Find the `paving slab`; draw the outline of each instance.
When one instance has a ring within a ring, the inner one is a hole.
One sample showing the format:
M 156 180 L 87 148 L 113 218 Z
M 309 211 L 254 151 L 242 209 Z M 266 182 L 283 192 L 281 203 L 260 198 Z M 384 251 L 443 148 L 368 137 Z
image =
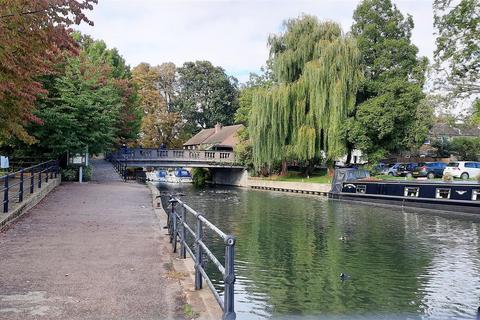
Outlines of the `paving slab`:
M 184 296 L 179 283 L 167 277 L 170 259 L 159 240 L 160 235 L 165 232 L 159 225 L 151 204 L 151 195 L 144 185 L 122 182 L 109 163 L 100 160 L 94 162 L 94 181 L 82 184 L 76 183 L 62 184 L 8 229 L 0 234 L 0 319 L 183 319 Z

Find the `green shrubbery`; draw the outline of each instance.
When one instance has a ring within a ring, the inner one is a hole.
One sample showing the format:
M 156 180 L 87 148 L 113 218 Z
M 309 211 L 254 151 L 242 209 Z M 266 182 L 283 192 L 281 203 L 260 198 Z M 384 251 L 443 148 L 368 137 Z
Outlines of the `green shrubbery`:
M 61 169 L 62 179 L 64 181 L 78 181 L 79 179 L 79 167 L 67 166 L 69 167 L 63 168 Z M 93 170 L 91 166 L 85 166 L 87 167 L 83 167 L 83 181 L 90 181 L 92 176 Z
M 193 168 L 191 172 L 192 176 L 193 184 L 195 187 L 204 187 L 209 177 L 209 172 L 207 169 L 201 168 Z

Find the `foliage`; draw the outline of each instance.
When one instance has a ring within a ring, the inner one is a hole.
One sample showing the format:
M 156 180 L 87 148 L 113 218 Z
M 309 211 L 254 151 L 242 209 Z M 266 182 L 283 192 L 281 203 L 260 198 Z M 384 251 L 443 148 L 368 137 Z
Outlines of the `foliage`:
M 472 105 L 472 113 L 468 116 L 467 121 L 470 125 L 476 126 L 480 126 L 480 98 L 477 98 Z
M 452 151 L 456 153 L 462 160 L 469 161 L 474 161 L 479 159 L 480 155 L 480 137 L 454 137 L 451 142 L 451 147 Z
M 436 154 L 437 157 L 444 158 L 448 157 L 451 155 L 452 149 L 451 142 L 447 139 L 436 139 L 431 142 L 431 146 L 437 149 Z
M 34 124 L 28 130 L 39 142 L 30 147 L 30 153 L 57 156 L 67 153 L 81 153 L 87 150 L 93 154 L 107 151 L 116 144 L 129 141 L 136 138 L 136 133 L 138 129 L 139 116 L 136 106 L 136 98 L 130 78 L 130 74 L 125 62 L 115 49 L 107 49 L 104 41 L 95 41 L 88 37 L 82 37 L 77 33 L 76 38 L 82 49 L 78 55 L 67 57 L 58 76 L 45 77 L 43 81 L 45 87 L 48 88 L 49 94 L 39 99 L 37 116 L 43 119 L 43 124 Z
M 359 65 L 359 53 L 354 39 L 343 34 L 339 25 L 332 22 L 320 22 L 311 15 L 285 21 L 285 32 L 271 37 L 269 41 L 273 78 L 279 83 L 267 89 L 261 89 L 254 95 L 249 128 L 253 147 L 253 156 L 254 164 L 257 169 L 265 165 L 270 167 L 277 162 L 291 159 L 300 160 L 315 160 L 325 157 L 330 160 L 342 155 L 345 150 L 342 138 L 341 124 L 346 118 L 348 110 L 354 106 L 357 87 L 361 77 Z
M 182 126 L 180 113 L 172 111 L 175 96 L 176 76 L 176 66 L 172 63 L 165 63 L 159 66 L 153 67 L 146 63 L 142 63 L 133 69 L 133 79 L 135 84 L 138 89 L 139 100 L 143 113 L 143 118 L 141 128 L 141 133 L 140 144 L 144 147 L 158 147 L 162 144 L 175 147 L 180 145 L 178 134 Z
M 235 114 L 235 123 L 242 124 L 248 126 L 248 121 L 250 116 L 250 112 L 252 108 L 253 97 L 259 88 L 265 88 L 270 87 L 273 83 L 269 71 L 262 68 L 262 72 L 260 75 L 253 73 L 250 74 L 249 79 L 242 87 L 239 94 L 239 106 Z
M 361 54 L 363 67 L 365 71 L 365 79 L 359 89 L 356 100 L 356 106 L 345 126 L 345 131 L 350 147 L 355 146 L 363 151 L 372 163 L 392 152 L 419 147 L 426 138 L 433 114 L 433 110 L 424 99 L 422 88 L 425 78 L 424 74 L 428 62 L 426 58 L 417 58 L 418 48 L 410 42 L 413 21 L 411 16 L 404 17 L 400 11 L 388 0 L 363 0 L 354 12 L 354 23 L 352 27 L 352 34 L 356 37 Z
M 61 169 L 62 180 L 65 181 L 78 181 L 79 179 L 79 167 L 75 166 L 69 166 Z M 92 177 L 93 170 L 91 166 L 86 166 L 82 167 L 82 180 L 85 181 L 90 181 Z
M 180 112 L 185 123 L 185 130 L 191 134 L 198 132 L 202 128 L 209 128 L 214 127 L 216 123 L 221 123 L 225 125 L 233 124 L 235 112 L 238 107 L 238 90 L 237 80 L 233 77 L 228 76 L 222 68 L 213 66 L 209 61 L 197 61 L 195 62 L 186 62 L 182 67 L 178 68 L 179 80 L 179 94 L 175 104 L 176 109 Z
M 38 0 L 34 1 L 22 0 L 1 0 L 0 6 L 0 145 L 10 138 L 17 138 L 24 142 L 31 144 L 36 140 L 24 129 L 28 124 L 33 123 L 41 124 L 43 120 L 34 114 L 36 97 L 47 92 L 38 80 L 39 76 L 53 74 L 55 65 L 66 52 L 75 53 L 77 48 L 74 40 L 70 37 L 68 27 L 83 22 L 94 25 L 85 15 L 85 11 L 92 9 L 97 0 Z
M 238 142 L 234 148 L 235 156 L 235 161 L 239 164 L 245 166 L 251 172 L 254 168 L 253 162 L 252 145 L 249 139 L 249 132 L 247 128 L 242 128 L 237 134 Z
M 438 36 L 436 40 L 437 47 L 435 51 L 436 68 L 440 71 L 444 71 L 449 85 L 448 90 L 452 92 L 454 96 L 460 97 L 464 97 L 480 93 L 480 0 L 433 0 L 434 16 L 434 25 L 438 31 Z
M 191 173 L 192 175 L 193 185 L 198 188 L 203 187 L 204 187 L 209 176 L 209 172 L 207 169 L 201 168 L 193 168 Z

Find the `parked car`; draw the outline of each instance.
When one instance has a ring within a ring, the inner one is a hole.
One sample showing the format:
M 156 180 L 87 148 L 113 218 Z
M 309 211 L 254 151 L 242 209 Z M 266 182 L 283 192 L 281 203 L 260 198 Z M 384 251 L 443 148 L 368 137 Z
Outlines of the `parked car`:
M 480 174 L 480 162 L 466 161 L 457 161 L 455 162 L 450 162 L 444 170 L 443 174 L 447 173 L 456 178 L 460 178 L 464 180 L 471 178 L 477 178 Z
M 440 162 L 427 162 L 423 163 L 419 163 L 417 167 L 414 169 L 412 173 L 413 177 L 427 177 L 428 179 L 432 179 L 436 177 L 441 177 L 443 176 L 443 172 L 447 165 L 446 163 Z
M 383 174 L 391 176 L 396 176 L 397 170 L 400 165 L 400 163 L 396 163 L 394 164 L 388 168 L 387 168 L 381 173 Z
M 419 165 L 416 163 L 401 163 L 398 167 L 395 176 L 400 176 L 413 177 L 412 171 Z

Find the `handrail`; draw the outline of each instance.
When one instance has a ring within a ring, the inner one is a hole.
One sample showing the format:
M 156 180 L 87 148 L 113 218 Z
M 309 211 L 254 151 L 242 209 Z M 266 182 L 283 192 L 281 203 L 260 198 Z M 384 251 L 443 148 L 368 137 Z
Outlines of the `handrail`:
M 187 252 L 193 260 L 195 264 L 195 290 L 202 289 L 202 283 L 204 279 L 223 311 L 222 320 L 232 320 L 236 319 L 236 314 L 234 310 L 234 285 L 235 281 L 234 262 L 235 238 L 231 235 L 226 234 L 217 227 L 202 215 L 174 196 L 170 195 L 169 200 L 171 207 L 170 211 L 166 211 L 168 218 L 168 227 L 170 238 L 172 244 L 173 252 L 177 252 L 177 242 L 180 242 L 180 257 L 185 260 Z M 207 227 L 223 240 L 225 244 L 225 266 L 223 266 L 219 260 L 203 241 L 204 227 Z M 204 266 L 204 255 L 207 255 L 223 276 L 224 284 L 224 295 L 223 301 L 206 272 Z M 188 225 L 187 218 L 187 213 L 190 213 L 195 219 L 195 231 Z M 187 242 L 187 230 L 195 239 L 193 251 Z M 179 215 L 177 206 L 182 209 Z
M 10 192 L 13 188 L 18 186 L 18 192 L 16 192 L 16 197 L 18 197 L 18 203 L 23 203 L 25 190 L 24 189 L 26 180 L 30 180 L 29 191 L 31 195 L 35 190 L 35 185 L 39 190 L 42 186 L 42 181 L 48 183 L 49 178 L 57 178 L 59 170 L 58 161 L 56 160 L 51 160 L 21 169 L 20 170 L 0 176 L 0 180 L 3 180 L 3 186 L 0 190 L 3 194 L 3 213 L 7 213 L 9 209 L 9 205 L 13 198 L 10 194 Z M 19 174 L 18 182 L 11 184 L 10 179 L 16 179 Z M 29 175 L 29 179 L 25 179 L 25 174 Z M 43 173 L 45 177 L 41 177 Z M 37 181 L 35 181 L 35 177 L 37 177 Z

